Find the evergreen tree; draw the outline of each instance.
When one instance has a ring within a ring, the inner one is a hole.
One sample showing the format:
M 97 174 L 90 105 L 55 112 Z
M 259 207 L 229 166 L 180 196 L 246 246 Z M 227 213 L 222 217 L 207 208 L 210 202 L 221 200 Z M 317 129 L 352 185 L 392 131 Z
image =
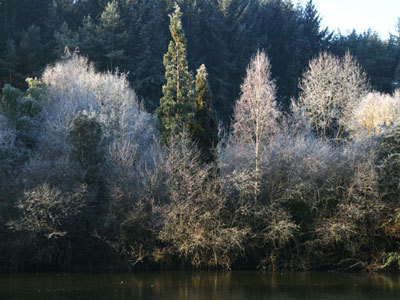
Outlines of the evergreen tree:
M 162 59 L 168 46 L 168 39 L 167 34 L 169 33 L 167 15 L 164 15 L 164 8 L 158 0 L 141 0 L 127 3 L 123 11 L 127 14 L 125 22 L 128 33 L 127 40 L 127 46 L 129 58 L 125 65 L 129 71 L 128 75 L 134 89 L 140 97 L 143 97 L 143 102 L 147 110 L 153 112 L 158 106 L 162 93 L 161 89 L 166 80 L 164 76 L 165 70 Z
M 17 52 L 21 59 L 19 67 L 21 73 L 33 77 L 39 74 L 40 69 L 45 58 L 43 51 L 44 49 L 42 44 L 40 27 L 35 25 L 31 25 L 27 30 L 23 32 L 19 45 Z
M 177 4 L 174 13 L 170 15 L 170 30 L 173 40 L 169 43 L 168 51 L 164 57 L 164 65 L 166 69 L 165 75 L 167 83 L 162 87 L 163 96 L 160 100 L 160 105 L 156 112 L 161 125 L 161 134 L 162 142 L 165 143 L 170 136 L 174 134 L 181 136 L 185 130 L 189 129 L 193 121 L 195 96 L 193 75 L 189 71 L 186 56 L 186 41 L 181 22 L 181 11 Z
M 192 130 L 192 136 L 195 142 L 197 142 L 200 151 L 200 157 L 203 162 L 209 163 L 215 160 L 215 151 L 218 141 L 218 135 L 217 122 L 211 99 L 211 93 L 208 82 L 208 74 L 205 66 L 203 63 L 197 71 L 196 80 L 196 92 L 197 96 L 195 106 L 195 121 Z
M 123 24 L 118 11 L 118 3 L 114 0 L 108 3 L 105 9 L 101 15 L 100 21 L 100 25 L 98 29 L 99 37 L 102 41 L 104 45 L 105 55 L 109 60 L 109 66 L 113 71 L 115 62 L 124 59 L 124 50 L 120 48 L 122 40 L 125 40 L 126 31 L 119 30 L 123 32 L 118 32 L 118 29 L 122 27 Z
M 8 82 L 8 83 L 13 84 L 13 79 L 14 77 L 19 78 L 23 77 L 17 72 L 18 60 L 19 58 L 16 51 L 16 46 L 13 39 L 9 38 L 6 42 L 5 45 L 6 47 L 3 53 L 3 59 L 0 55 L 0 73 L 2 77 L 0 80 L 0 86 L 3 86 L 3 83 Z
M 80 52 L 89 57 L 92 62 L 97 66 L 99 66 L 102 59 L 102 44 L 97 37 L 97 28 L 90 14 L 82 19 L 82 25 L 79 29 L 79 39 L 80 37 L 79 48 Z
M 238 96 L 240 91 L 240 83 L 245 73 L 245 68 L 251 55 L 251 51 L 248 28 L 243 23 L 247 16 L 251 18 L 247 12 L 249 1 L 233 0 L 219 0 L 219 8 L 222 20 L 221 26 L 219 29 L 220 33 L 220 37 L 223 41 L 218 50 L 219 56 L 218 61 L 218 67 L 223 71 L 218 74 L 218 88 L 215 92 L 216 100 L 216 108 L 220 114 L 222 113 L 228 123 L 234 104 L 235 100 Z
M 87 171 L 86 179 L 88 183 L 92 183 L 98 180 L 101 167 L 104 158 L 102 144 L 103 135 L 101 125 L 94 116 L 89 116 L 84 112 L 78 114 L 73 121 L 69 135 L 69 137 L 72 147 L 70 154 L 71 161 L 78 163 L 81 168 Z
M 39 82 L 30 78 L 27 81 L 30 88 L 28 89 L 26 94 L 22 91 L 7 84 L 6 84 L 2 90 L 3 95 L 0 101 L 0 115 L 5 115 L 14 126 L 17 134 L 16 137 L 18 142 L 22 142 L 22 144 L 28 148 L 33 148 L 36 144 L 36 139 L 39 133 L 39 127 L 42 120 L 41 116 L 42 106 L 40 102 L 43 91 L 42 87 Z
M 55 54 L 57 57 L 61 57 L 64 55 L 66 46 L 67 48 L 73 51 L 77 48 L 78 48 L 79 42 L 79 35 L 71 30 L 66 22 L 64 22 L 61 26 L 60 30 L 54 33 L 54 37 L 56 42 L 56 46 L 54 50 Z
M 394 80 L 393 82 L 394 88 L 399 88 L 400 86 L 400 19 L 399 17 L 396 26 L 397 30 L 397 34 L 394 38 L 394 43 L 396 46 L 397 50 L 395 53 L 395 66 L 396 66 L 394 74 Z

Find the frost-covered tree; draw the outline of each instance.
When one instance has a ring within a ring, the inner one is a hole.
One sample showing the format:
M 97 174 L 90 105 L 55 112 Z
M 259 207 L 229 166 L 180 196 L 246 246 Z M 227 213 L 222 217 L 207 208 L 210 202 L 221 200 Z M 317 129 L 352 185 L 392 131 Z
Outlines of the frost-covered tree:
M 378 92 L 372 92 L 363 97 L 353 111 L 353 116 L 347 126 L 353 136 L 358 137 L 374 135 L 383 133 L 388 126 L 396 125 L 400 125 L 400 92 L 398 89 L 393 96 L 386 94 L 382 94 Z
M 234 109 L 234 117 L 232 125 L 233 132 L 231 140 L 234 146 L 244 148 L 249 160 L 250 165 L 247 165 L 254 177 L 254 198 L 256 203 L 258 197 L 260 174 L 260 160 L 264 151 L 268 146 L 271 137 L 279 131 L 279 126 L 278 122 L 281 114 L 277 108 L 275 96 L 276 92 L 275 84 L 271 77 L 271 66 L 268 58 L 263 51 L 258 51 L 251 61 L 247 69 L 245 78 L 241 88 L 241 97 L 237 102 Z
M 160 100 L 160 105 L 157 110 L 157 114 L 161 127 L 162 142 L 166 142 L 171 135 L 176 135 L 181 136 L 184 131 L 188 131 L 193 122 L 194 112 L 195 93 L 193 75 L 189 72 L 186 54 L 186 40 L 182 26 L 181 19 L 182 14 L 178 5 L 176 5 L 174 13 L 170 15 L 170 24 L 169 28 L 173 40 L 169 43 L 168 52 L 164 55 L 165 76 L 167 83 L 162 87 L 163 96 Z
M 306 70 L 300 84 L 300 95 L 297 102 L 292 102 L 292 110 L 296 116 L 305 121 L 307 127 L 317 135 L 339 140 L 346 134 L 346 127 L 351 118 L 354 107 L 356 107 L 361 98 L 366 94 L 368 88 L 366 76 L 354 58 L 348 53 L 342 58 L 336 57 L 328 53 L 324 52 L 310 62 L 308 70 Z
M 42 81 L 47 85 L 47 96 L 44 102 L 46 114 L 46 130 L 43 136 L 48 148 L 57 149 L 62 152 L 69 147 L 66 143 L 70 127 L 74 119 L 79 112 L 86 111 L 88 115 L 96 115 L 97 120 L 103 124 L 103 134 L 109 143 L 118 140 L 125 140 L 136 145 L 141 149 L 151 141 L 154 130 L 152 116 L 142 109 L 135 93 L 130 87 L 125 74 L 108 72 L 104 73 L 97 72 L 93 65 L 89 63 L 87 58 L 74 54 L 68 60 L 60 61 L 54 65 L 47 67 L 42 76 Z

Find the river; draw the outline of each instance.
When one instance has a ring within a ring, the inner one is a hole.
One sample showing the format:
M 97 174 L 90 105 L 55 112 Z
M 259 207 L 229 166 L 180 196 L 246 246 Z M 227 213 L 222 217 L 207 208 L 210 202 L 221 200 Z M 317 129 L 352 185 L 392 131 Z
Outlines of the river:
M 177 300 L 181 299 L 200 300 L 216 299 L 220 300 L 263 299 L 385 299 L 400 299 L 400 274 L 350 273 L 312 272 L 274 272 L 241 271 L 227 272 L 191 272 L 170 271 L 166 272 L 143 272 L 123 274 L 0 274 L 0 299 L 5 300 L 92 300 L 98 300 L 102 299 L 113 300 L 143 299 L 150 300 L 156 299 Z

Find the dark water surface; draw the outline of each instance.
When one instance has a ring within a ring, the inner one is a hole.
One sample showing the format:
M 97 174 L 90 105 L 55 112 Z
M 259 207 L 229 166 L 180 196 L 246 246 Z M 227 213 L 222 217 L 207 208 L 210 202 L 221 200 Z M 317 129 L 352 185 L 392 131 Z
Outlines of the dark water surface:
M 93 300 L 108 299 L 112 300 L 119 299 L 182 299 L 201 300 L 215 299 L 230 300 L 249 299 L 253 300 L 266 299 L 400 299 L 400 274 L 335 273 L 323 272 L 306 272 L 274 273 L 249 271 L 231 272 L 145 272 L 126 274 L 32 274 L 0 275 L 0 300 L 56 300 L 78 299 Z

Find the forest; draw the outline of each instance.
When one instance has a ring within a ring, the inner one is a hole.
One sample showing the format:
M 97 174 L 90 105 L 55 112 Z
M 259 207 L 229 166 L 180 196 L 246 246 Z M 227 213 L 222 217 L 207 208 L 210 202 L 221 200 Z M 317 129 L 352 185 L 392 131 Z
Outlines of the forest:
M 399 270 L 400 260 L 400 18 L 397 31 L 384 41 L 373 31 L 345 35 L 322 28 L 319 14 L 311 0 L 305 6 L 284 0 L 36 0 L 0 0 L 0 242 L 0 271 L 86 271 L 159 269 L 364 270 L 374 271 Z

